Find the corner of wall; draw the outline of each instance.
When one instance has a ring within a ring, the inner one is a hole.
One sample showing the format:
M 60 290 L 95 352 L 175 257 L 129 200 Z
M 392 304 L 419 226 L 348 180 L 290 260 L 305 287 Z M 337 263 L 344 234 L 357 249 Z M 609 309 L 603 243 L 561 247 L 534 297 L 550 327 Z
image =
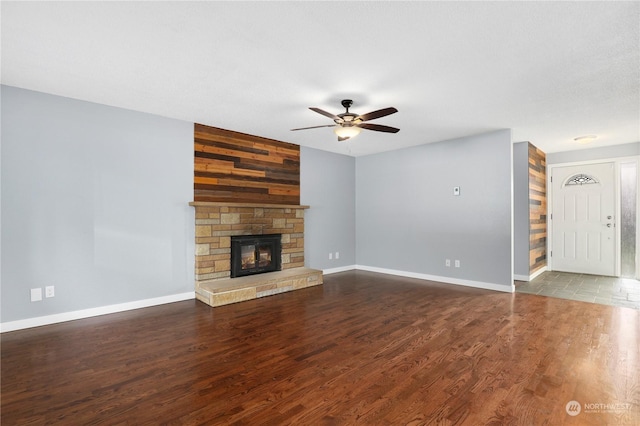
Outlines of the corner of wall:
M 529 276 L 547 265 L 546 249 L 547 239 L 547 200 L 546 177 L 546 154 L 529 142 L 528 148 L 529 156 L 528 166 L 529 168 Z

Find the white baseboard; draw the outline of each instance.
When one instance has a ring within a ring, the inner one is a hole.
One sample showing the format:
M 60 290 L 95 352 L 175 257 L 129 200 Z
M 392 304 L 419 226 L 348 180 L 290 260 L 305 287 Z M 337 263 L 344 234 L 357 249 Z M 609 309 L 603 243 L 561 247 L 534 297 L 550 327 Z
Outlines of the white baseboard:
M 530 275 L 524 275 L 514 274 L 514 280 L 523 281 L 527 282 L 531 281 L 546 271 L 547 271 L 547 267 L 545 266 L 539 269 L 532 274 Z
M 323 270 L 323 274 L 326 275 L 342 272 L 348 271 L 356 269 L 356 265 L 348 265 L 348 266 L 326 269 Z
M 533 280 L 534 279 L 543 273 L 547 271 L 547 266 L 543 266 L 545 267 L 542 267 L 529 276 L 529 281 Z
M 195 292 L 187 292 L 185 293 L 112 305 L 33 318 L 8 322 L 0 323 L 0 333 L 13 331 L 63 322 L 120 312 L 187 300 L 195 299 Z M 504 292 L 515 292 L 513 283 L 510 287 L 497 284 L 417 273 L 360 265 L 349 265 L 342 267 L 332 268 L 323 270 L 323 274 L 330 274 L 352 270 L 361 270 L 418 279 L 434 281 L 442 283 L 458 285 Z M 543 268 L 529 278 L 533 279 L 547 268 Z
M 137 309 L 153 306 L 193 299 L 195 298 L 195 292 L 187 292 L 185 293 L 172 295 L 118 304 L 57 314 L 8 322 L 0 323 L 0 333 L 47 325 L 108 314 L 127 311 Z
M 356 269 L 393 275 L 432 281 L 436 281 L 441 283 L 459 285 L 496 291 L 512 293 L 515 292 L 515 287 L 513 283 L 509 286 L 462 279 L 424 274 L 382 268 L 366 266 L 367 265 L 356 265 Z

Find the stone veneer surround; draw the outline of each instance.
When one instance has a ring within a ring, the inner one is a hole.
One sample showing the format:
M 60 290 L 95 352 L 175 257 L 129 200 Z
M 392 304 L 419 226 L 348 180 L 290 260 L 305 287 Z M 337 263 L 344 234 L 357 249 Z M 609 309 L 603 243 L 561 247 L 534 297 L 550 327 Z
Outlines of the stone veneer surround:
M 304 268 L 304 211 L 309 206 L 293 205 L 255 205 L 236 203 L 192 202 L 191 206 L 195 207 L 195 276 L 196 298 L 213 306 L 245 300 L 322 283 L 322 272 Z M 231 261 L 231 236 L 242 235 L 262 235 L 264 234 L 281 234 L 281 263 L 282 271 L 292 270 L 285 273 L 287 284 L 279 285 L 274 280 L 271 272 L 251 277 L 265 276 L 263 279 L 245 277 L 230 279 Z M 268 283 L 270 289 L 264 287 Z

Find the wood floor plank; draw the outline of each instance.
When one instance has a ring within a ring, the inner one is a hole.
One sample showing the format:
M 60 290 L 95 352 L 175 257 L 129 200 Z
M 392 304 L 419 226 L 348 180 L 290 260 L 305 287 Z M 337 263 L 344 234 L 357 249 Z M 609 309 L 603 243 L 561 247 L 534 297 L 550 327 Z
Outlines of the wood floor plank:
M 325 275 L 325 285 L 214 308 L 193 300 L 9 333 L 1 334 L 1 421 L 3 425 L 52 424 L 259 424 L 474 425 L 483 424 L 561 425 L 640 425 L 640 311 L 526 294 L 508 294 L 359 271 Z M 565 411 L 568 401 L 579 401 L 583 412 L 574 417 Z

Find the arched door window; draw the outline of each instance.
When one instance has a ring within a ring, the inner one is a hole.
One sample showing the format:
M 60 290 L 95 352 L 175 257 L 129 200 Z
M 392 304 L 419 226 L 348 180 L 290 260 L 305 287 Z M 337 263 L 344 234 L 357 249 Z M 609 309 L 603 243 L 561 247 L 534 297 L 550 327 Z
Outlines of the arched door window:
M 564 186 L 584 185 L 595 184 L 599 183 L 596 178 L 586 174 L 580 173 L 570 177 L 565 181 Z

